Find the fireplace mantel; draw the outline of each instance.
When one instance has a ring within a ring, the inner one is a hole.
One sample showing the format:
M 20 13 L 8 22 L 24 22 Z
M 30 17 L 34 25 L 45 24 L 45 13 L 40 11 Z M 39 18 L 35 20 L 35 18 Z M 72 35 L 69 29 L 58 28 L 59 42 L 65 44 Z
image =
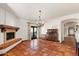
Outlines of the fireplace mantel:
M 6 25 L 1 24 L 0 27 L 0 28 L 2 32 L 6 31 L 6 29 L 9 29 L 18 31 L 19 27 L 17 27 Z

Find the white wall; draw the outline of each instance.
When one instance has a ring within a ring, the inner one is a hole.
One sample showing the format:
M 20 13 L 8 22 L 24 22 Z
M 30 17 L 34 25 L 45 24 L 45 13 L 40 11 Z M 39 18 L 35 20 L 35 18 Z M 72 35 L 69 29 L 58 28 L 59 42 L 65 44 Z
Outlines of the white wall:
M 3 41 L 4 37 L 3 35 L 5 34 L 1 33 L 1 28 L 0 30 L 0 44 L 3 44 L 4 40 Z
M 36 24 L 31 24 L 33 23 L 28 24 L 27 22 L 31 22 L 35 23 L 31 20 L 23 19 L 19 19 L 15 21 L 16 25 L 16 26 L 20 28 L 16 33 L 16 38 L 23 38 L 25 40 L 29 39 L 30 41 L 31 37 L 31 34 L 30 29 L 31 31 L 31 26 L 36 26 Z M 40 37 L 41 31 L 40 33 L 41 29 L 39 28 L 37 28 L 37 30 L 38 36 L 36 37 Z M 29 26 L 28 27 L 28 25 L 29 25 Z
M 49 21 L 45 22 L 44 26 L 42 28 L 42 34 L 46 34 L 48 28 L 49 29 L 54 28 L 52 29 L 58 28 L 58 25 L 60 21 L 59 20 L 55 20 L 51 19 L 53 20 L 47 20 Z
M 0 24 L 4 24 L 12 26 L 13 26 L 21 28 L 16 32 L 16 38 L 22 38 L 26 40 L 27 38 L 28 40 L 28 27 L 26 19 L 21 19 L 17 18 L 17 17 L 14 13 L 13 15 L 13 11 L 11 10 L 8 9 L 10 8 L 6 9 L 6 6 L 0 6 Z M 3 34 L 0 30 L 0 44 L 2 44 L 4 40 L 4 32 Z M 5 15 L 6 15 L 6 16 L 5 17 Z M 5 19 L 6 19 L 6 20 L 5 21 Z
M 16 38 L 23 38 L 25 40 L 29 39 L 28 38 L 28 25 L 26 19 L 19 19 L 15 21 L 16 25 L 16 26 L 20 28 L 16 33 Z
M 4 9 L 1 5 L 0 8 L 0 24 L 7 24 L 5 25 L 15 26 L 15 20 L 17 19 L 15 15 L 13 14 L 12 13 L 12 12 L 7 10 L 7 8 L 6 10 L 4 6 Z M 1 28 L 0 31 L 0 44 L 2 44 L 4 40 L 4 35 L 1 31 Z M 6 16 L 5 17 L 5 15 L 6 15 Z
M 15 26 L 15 20 L 17 20 L 9 11 L 7 12 L 6 13 L 6 21 L 7 19 L 6 24 L 8 25 Z
M 64 32 L 62 28 L 63 24 L 61 24 L 63 20 L 64 21 L 65 20 L 70 21 L 71 19 L 75 19 L 73 20 L 79 22 L 79 13 L 75 13 L 77 14 L 73 14 L 64 16 L 54 19 L 52 19 L 48 21 L 47 22 L 43 27 L 42 30 L 42 34 L 45 34 L 47 30 L 47 29 L 52 28 L 58 28 L 59 39 L 61 43 L 63 41 L 63 37 L 64 33 L 62 32 Z

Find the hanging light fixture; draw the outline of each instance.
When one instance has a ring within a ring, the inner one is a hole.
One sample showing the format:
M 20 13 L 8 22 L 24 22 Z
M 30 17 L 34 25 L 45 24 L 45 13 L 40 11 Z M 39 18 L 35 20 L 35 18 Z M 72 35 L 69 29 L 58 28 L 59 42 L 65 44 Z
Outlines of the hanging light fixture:
M 40 26 L 40 27 L 44 25 L 44 24 L 41 18 L 41 12 L 43 11 L 39 10 L 39 15 L 38 26 Z

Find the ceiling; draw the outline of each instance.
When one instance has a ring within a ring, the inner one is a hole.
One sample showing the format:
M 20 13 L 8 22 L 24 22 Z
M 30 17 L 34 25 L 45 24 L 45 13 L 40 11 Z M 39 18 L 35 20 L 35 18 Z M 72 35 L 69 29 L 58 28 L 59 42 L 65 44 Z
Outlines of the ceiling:
M 40 18 L 38 17 L 39 15 L 38 11 L 41 10 L 42 10 L 41 15 L 42 13 L 41 17 L 43 20 L 47 20 L 50 19 L 48 20 L 52 19 L 66 15 L 73 14 L 74 13 L 78 13 L 79 11 L 79 4 L 75 3 L 11 3 L 7 4 L 20 18 L 21 18 L 33 20 L 37 20 Z

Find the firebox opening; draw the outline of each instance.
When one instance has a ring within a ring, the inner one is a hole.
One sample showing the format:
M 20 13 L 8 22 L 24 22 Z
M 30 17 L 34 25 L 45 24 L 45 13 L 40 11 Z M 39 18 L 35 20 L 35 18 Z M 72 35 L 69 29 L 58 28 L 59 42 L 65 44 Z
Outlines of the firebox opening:
M 15 33 L 13 32 L 8 32 L 10 33 L 6 33 L 6 39 L 8 40 L 16 38 L 15 37 Z

